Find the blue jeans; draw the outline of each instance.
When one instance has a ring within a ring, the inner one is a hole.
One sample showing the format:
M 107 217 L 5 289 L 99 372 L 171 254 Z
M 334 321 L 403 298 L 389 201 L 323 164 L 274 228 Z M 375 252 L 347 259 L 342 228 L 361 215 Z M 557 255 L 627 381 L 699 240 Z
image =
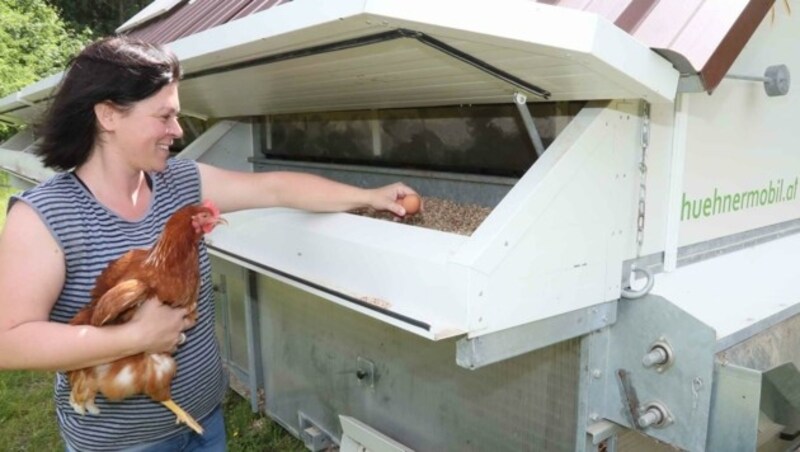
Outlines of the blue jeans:
M 199 422 L 204 430 L 204 435 L 199 435 L 192 431 L 188 431 L 172 437 L 159 441 L 132 447 L 123 451 L 126 452 L 223 452 L 227 450 L 226 443 L 226 435 L 222 408 L 220 406 Z M 79 452 L 68 445 L 66 445 L 66 452 Z

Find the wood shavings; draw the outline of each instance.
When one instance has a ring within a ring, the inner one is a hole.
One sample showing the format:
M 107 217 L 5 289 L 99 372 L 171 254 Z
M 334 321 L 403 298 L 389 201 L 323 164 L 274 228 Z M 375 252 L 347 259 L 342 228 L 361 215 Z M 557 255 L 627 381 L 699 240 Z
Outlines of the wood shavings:
M 395 216 L 388 212 L 378 212 L 372 209 L 358 209 L 350 212 L 354 214 L 383 220 L 398 221 L 405 224 L 468 236 L 472 234 L 491 212 L 491 208 L 480 206 L 476 204 L 458 203 L 447 199 L 432 197 L 423 197 L 423 212 L 397 220 Z

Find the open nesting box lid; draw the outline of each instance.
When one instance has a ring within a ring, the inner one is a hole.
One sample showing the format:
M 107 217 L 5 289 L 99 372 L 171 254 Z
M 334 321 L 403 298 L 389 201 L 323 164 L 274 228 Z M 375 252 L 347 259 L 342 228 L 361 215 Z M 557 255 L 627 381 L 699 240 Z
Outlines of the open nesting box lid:
M 183 38 L 170 44 L 184 65 L 185 78 L 181 85 L 182 108 L 188 113 L 211 117 L 226 117 L 280 113 L 511 102 L 513 92 L 526 93 L 529 101 L 640 98 L 653 102 L 673 102 L 679 75 L 669 62 L 600 15 L 523 0 L 499 0 L 492 3 L 449 1 L 343 0 L 335 2 L 315 1 L 290 2 Z M 0 101 L 0 115 L 25 121 L 31 118 L 30 103 L 36 103 L 56 85 L 60 75 L 45 80 Z
M 539 4 L 525 0 L 493 1 L 488 15 L 485 2 L 361 0 L 331 2 L 305 1 L 285 4 L 179 40 L 171 45 L 183 61 L 186 77 L 182 84 L 182 101 L 186 110 L 216 117 L 280 113 L 510 102 L 515 91 L 527 93 L 529 100 L 576 100 L 642 98 L 652 102 L 672 102 L 676 91 L 678 75 L 670 63 L 602 17 L 595 14 Z

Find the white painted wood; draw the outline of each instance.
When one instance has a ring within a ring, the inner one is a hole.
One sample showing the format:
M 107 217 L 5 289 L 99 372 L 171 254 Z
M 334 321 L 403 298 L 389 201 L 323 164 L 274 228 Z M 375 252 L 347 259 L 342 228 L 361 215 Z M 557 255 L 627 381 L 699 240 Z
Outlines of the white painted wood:
M 155 0 L 115 30 L 117 33 L 121 33 L 162 15 L 168 12 L 184 0 Z
M 340 449 L 341 452 L 414 452 L 414 450 L 407 447 L 395 440 L 381 433 L 355 418 L 349 416 L 339 415 L 342 428 L 342 443 Z
M 43 181 L 56 173 L 52 170 L 44 167 L 36 156 L 30 153 L 19 151 L 0 148 L 0 168 L 27 179 L 39 182 Z
M 671 273 L 659 274 L 652 293 L 664 297 L 715 330 L 719 341 L 723 341 L 786 311 L 796 307 L 800 296 L 800 267 L 795 263 L 800 251 L 800 236 L 793 235 L 679 268 Z
M 633 193 L 638 187 L 632 174 L 638 162 L 638 129 L 637 104 L 618 103 L 609 108 L 596 105 L 585 108 L 555 141 L 544 155 L 515 186 L 453 258 L 456 263 L 472 269 L 483 278 L 469 292 L 470 337 L 480 335 L 583 308 L 620 297 L 622 251 L 626 242 L 633 240 L 631 216 Z
M 249 159 L 254 157 L 253 125 L 249 122 L 231 121 L 221 121 L 203 134 L 175 157 L 177 158 L 194 160 L 198 162 L 230 170 L 237 171 L 253 172 L 254 168 Z M 214 147 L 214 152 L 208 152 Z
M 279 208 L 244 211 L 226 215 L 229 225 L 216 229 L 210 237 L 212 246 L 238 258 L 239 263 L 249 262 L 248 267 L 267 274 L 285 273 L 302 280 L 282 279 L 308 291 L 347 307 L 432 339 L 438 339 L 466 333 L 466 321 L 464 283 L 456 269 L 450 269 L 449 257 L 467 237 L 348 214 L 315 214 Z M 314 284 L 380 307 L 386 310 L 431 325 L 429 332 L 409 324 L 392 320 L 388 316 L 315 289 Z
M 177 158 L 191 160 L 198 160 L 214 145 L 240 123 L 235 121 L 220 121 L 196 139 L 175 157 Z
M 797 109 L 800 104 L 800 90 L 795 84 L 786 96 L 768 97 L 764 91 L 763 83 L 724 79 L 713 94 L 687 94 L 690 100 L 686 138 L 686 157 L 683 175 L 683 192 L 688 202 L 713 198 L 716 190 L 718 196 L 739 194 L 757 190 L 768 190 L 771 182 L 775 188 L 782 179 L 785 196 L 789 184 L 793 184 L 800 175 L 800 155 L 797 148 Z M 800 210 L 800 202 L 797 198 L 740 209 L 687 219 L 688 205 L 682 205 L 679 245 L 684 246 L 796 219 Z M 785 14 L 780 3 L 774 22 L 768 14 L 732 66 L 729 72 L 735 74 L 762 76 L 769 65 L 786 64 L 795 75 L 800 66 L 800 55 L 793 46 L 800 38 L 800 16 Z
M 673 271 L 677 268 L 678 247 L 681 221 L 681 202 L 686 149 L 686 136 L 689 119 L 689 96 L 681 93 L 676 100 L 671 159 L 671 167 L 669 180 L 666 231 L 664 251 L 664 270 L 668 272 Z

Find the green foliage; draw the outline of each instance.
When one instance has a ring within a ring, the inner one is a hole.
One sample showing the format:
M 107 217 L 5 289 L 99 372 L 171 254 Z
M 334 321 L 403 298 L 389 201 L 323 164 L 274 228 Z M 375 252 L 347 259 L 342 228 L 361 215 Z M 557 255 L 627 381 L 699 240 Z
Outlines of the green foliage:
M 92 38 L 88 30 L 77 32 L 68 27 L 58 15 L 55 9 L 46 4 L 44 0 L 2 0 L 0 4 L 0 98 L 1 98 L 49 75 L 63 70 L 68 59 L 87 43 Z M 11 131 L 9 127 L 0 124 L 0 142 L 9 136 Z

